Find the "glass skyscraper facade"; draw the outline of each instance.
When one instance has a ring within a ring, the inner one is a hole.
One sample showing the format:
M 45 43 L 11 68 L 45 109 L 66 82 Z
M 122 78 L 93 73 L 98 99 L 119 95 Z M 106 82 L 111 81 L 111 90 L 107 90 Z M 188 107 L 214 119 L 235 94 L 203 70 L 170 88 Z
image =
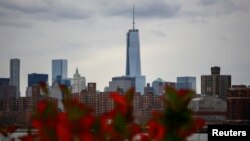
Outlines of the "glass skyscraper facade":
M 177 87 L 176 85 L 177 89 L 185 89 L 194 90 L 192 91 L 196 92 L 196 77 L 177 77 Z
M 127 34 L 127 51 L 126 58 L 126 75 L 130 76 L 141 75 L 141 69 L 140 52 L 139 35 L 139 31 L 136 29 L 130 29 L 128 33 Z
M 61 78 L 62 80 L 67 78 L 67 72 L 68 68 L 67 67 L 67 63 L 68 63 L 66 59 L 55 59 L 57 60 L 52 60 L 52 83 L 55 81 L 57 81 L 57 78 Z
M 30 87 L 35 84 L 39 84 L 41 82 L 48 83 L 48 74 L 43 74 L 31 73 L 33 74 L 28 74 L 28 87 Z
M 20 60 L 15 58 L 16 59 L 11 59 L 10 62 L 10 86 L 15 86 L 16 88 L 16 97 L 20 97 Z

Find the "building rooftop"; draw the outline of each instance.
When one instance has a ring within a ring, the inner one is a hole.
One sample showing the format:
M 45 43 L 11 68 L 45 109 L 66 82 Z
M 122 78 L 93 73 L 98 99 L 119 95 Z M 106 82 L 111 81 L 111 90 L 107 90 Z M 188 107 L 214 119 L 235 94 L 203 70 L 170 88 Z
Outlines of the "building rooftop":
M 157 79 L 152 82 L 164 82 L 164 80 L 160 78 L 157 78 Z

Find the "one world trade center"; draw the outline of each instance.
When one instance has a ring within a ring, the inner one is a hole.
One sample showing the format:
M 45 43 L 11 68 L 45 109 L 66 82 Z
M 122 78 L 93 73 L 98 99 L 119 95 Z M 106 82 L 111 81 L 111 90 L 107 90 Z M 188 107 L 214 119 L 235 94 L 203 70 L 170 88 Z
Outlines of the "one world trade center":
M 142 76 L 141 73 L 141 68 L 140 51 L 139 33 L 139 30 L 134 27 L 135 26 L 134 11 L 134 6 L 133 9 L 133 29 L 130 29 L 128 33 L 127 34 L 127 40 L 126 65 L 126 76 L 135 77 L 135 80 L 136 92 L 139 92 L 143 94 L 145 83 L 145 76 Z

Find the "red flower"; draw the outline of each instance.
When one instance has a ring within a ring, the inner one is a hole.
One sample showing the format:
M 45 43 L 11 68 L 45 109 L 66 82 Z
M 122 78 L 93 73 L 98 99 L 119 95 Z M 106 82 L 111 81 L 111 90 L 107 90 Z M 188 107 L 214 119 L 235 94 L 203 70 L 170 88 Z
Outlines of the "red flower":
M 112 122 L 113 118 L 112 119 L 109 113 L 105 113 L 107 114 L 103 114 L 100 119 L 100 122 L 101 132 L 107 132 L 112 130 L 112 125 L 111 127 L 113 120 Z
M 124 96 L 123 96 L 118 93 L 111 93 L 111 97 L 114 101 L 116 104 L 126 106 L 127 104 L 126 105 L 126 100 Z
M 178 133 L 180 137 L 185 138 L 189 136 L 195 132 L 198 131 L 196 130 L 201 128 L 205 125 L 205 121 L 204 120 L 200 118 L 195 118 L 193 122 L 189 128 L 185 129 L 184 128 L 180 129 Z
M 178 91 L 177 94 L 179 97 L 182 97 L 187 95 L 190 91 L 185 89 L 182 89 Z
M 141 129 L 138 125 L 134 124 L 128 126 L 128 130 L 130 133 L 130 138 L 132 138 L 137 134 L 141 133 Z
M 166 130 L 164 126 L 160 124 L 153 120 L 152 120 L 148 123 L 149 127 L 149 131 L 148 132 L 151 138 L 154 139 L 159 140 L 163 139 L 166 133 Z
M 69 121 L 66 113 L 62 112 L 58 114 L 57 118 L 57 122 L 66 126 L 69 126 Z
M 57 134 L 59 139 L 63 141 L 70 141 L 71 139 L 70 123 L 66 114 L 67 113 L 60 113 L 58 116 L 58 122 L 56 128 Z
M 87 115 L 85 116 L 80 119 L 80 123 L 81 125 L 84 129 L 85 130 L 91 130 L 91 128 L 95 122 L 95 118 L 91 115 Z
M 126 100 L 126 97 L 118 93 L 111 93 L 111 97 L 114 101 L 117 106 L 117 108 L 118 110 L 116 111 L 121 111 L 122 114 L 125 115 L 127 114 L 129 107 Z
M 201 118 L 196 118 L 194 122 L 195 122 L 194 125 L 197 129 L 202 128 L 205 124 L 205 120 Z
M 58 139 L 59 137 L 60 141 L 70 141 L 71 140 L 71 136 L 70 129 L 66 127 L 66 126 L 62 124 L 58 124 L 56 129 L 57 131 Z
M 44 112 L 46 108 L 48 103 L 45 101 L 40 101 L 37 105 L 37 109 L 39 113 L 43 113 Z
M 81 136 L 80 141 L 94 141 L 94 137 L 92 133 L 90 131 L 88 132 L 84 132 Z
M 41 121 L 36 119 L 33 119 L 32 122 L 33 127 L 40 130 L 43 128 L 43 125 Z

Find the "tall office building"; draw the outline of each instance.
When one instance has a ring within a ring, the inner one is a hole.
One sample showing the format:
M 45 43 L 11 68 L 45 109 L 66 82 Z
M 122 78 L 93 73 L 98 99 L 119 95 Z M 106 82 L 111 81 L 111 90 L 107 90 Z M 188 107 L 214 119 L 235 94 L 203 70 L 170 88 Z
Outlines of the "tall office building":
M 176 85 L 177 89 L 188 89 L 193 91 L 196 92 L 196 77 L 177 77 L 177 87 Z
M 52 83 L 58 79 L 56 78 L 60 78 L 62 80 L 67 78 L 67 60 L 65 59 L 55 59 L 57 60 L 52 60 Z
M 140 52 L 139 34 L 139 30 L 137 29 L 135 29 L 135 23 L 134 10 L 134 6 L 133 9 L 133 29 L 130 29 L 128 33 L 127 32 L 127 37 L 126 62 L 126 76 L 136 77 L 135 78 L 136 92 L 140 92 L 142 95 L 144 92 L 145 80 L 145 76 L 142 76 L 141 73 L 141 69 Z
M 20 97 L 20 60 L 16 58 L 15 59 L 11 59 L 10 62 L 10 84 L 11 86 L 15 86 L 16 88 L 16 97 Z
M 81 77 L 81 76 L 78 71 L 78 70 L 77 68 L 73 78 L 72 83 L 72 93 L 80 93 L 81 91 L 86 89 L 86 81 L 85 77 Z
M 216 96 L 220 98 L 225 101 L 226 101 L 227 96 L 227 92 L 228 90 L 231 86 L 231 75 L 220 75 L 220 67 L 214 66 L 216 67 L 211 67 L 211 75 L 202 75 L 201 78 L 201 94 L 212 95 L 212 96 Z
M 139 30 L 134 27 L 135 26 L 134 13 L 134 7 L 133 9 L 133 29 L 130 29 L 128 33 L 127 34 L 127 43 L 126 66 L 126 75 L 133 76 L 137 75 L 141 75 L 141 68 L 140 55 L 140 51 L 139 34 Z
M 37 84 L 39 84 L 41 82 L 48 83 L 48 74 L 43 74 L 31 73 L 33 74 L 28 74 L 28 87 L 32 87 L 32 85 Z

